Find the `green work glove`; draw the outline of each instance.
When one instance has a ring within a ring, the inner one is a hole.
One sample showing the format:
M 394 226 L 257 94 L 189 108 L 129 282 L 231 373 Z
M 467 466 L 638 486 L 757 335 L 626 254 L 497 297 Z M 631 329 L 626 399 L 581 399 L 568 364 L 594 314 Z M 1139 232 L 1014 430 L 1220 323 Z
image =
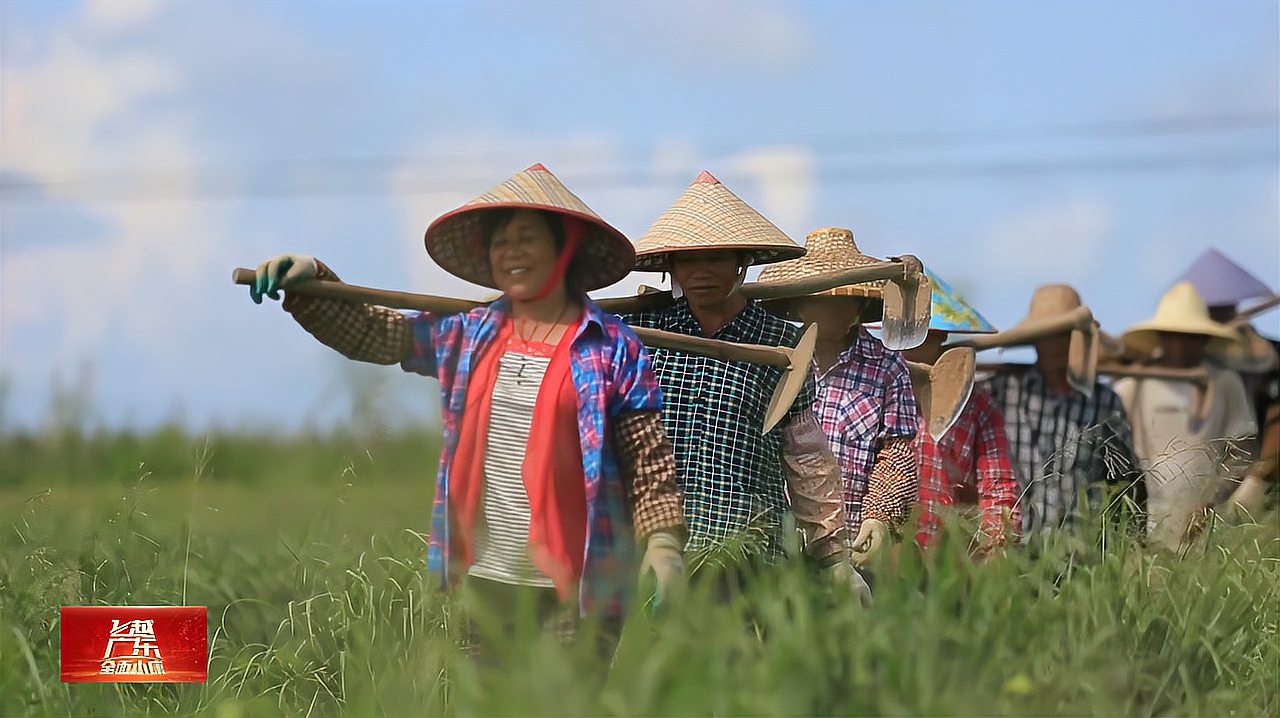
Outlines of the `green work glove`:
M 661 605 L 671 599 L 683 575 L 684 565 L 682 555 L 682 543 L 672 534 L 660 531 L 649 535 L 646 551 L 643 556 L 640 569 L 640 577 L 643 582 L 648 573 L 652 572 L 657 582 L 656 604 Z
M 318 265 L 315 257 L 292 254 L 282 254 L 273 257 L 258 266 L 254 282 L 250 287 L 250 294 L 253 301 L 260 305 L 264 294 L 275 300 L 280 299 L 279 291 L 297 283 L 315 278 L 318 273 Z
M 825 574 L 828 580 L 834 585 L 846 585 L 851 588 L 861 607 L 870 608 L 872 604 L 872 596 L 870 587 L 852 563 L 846 560 L 841 560 L 825 569 Z
M 883 521 L 873 518 L 867 518 L 862 521 L 857 535 L 852 543 L 852 554 L 853 562 L 859 566 L 865 566 L 886 545 L 889 535 L 889 528 Z

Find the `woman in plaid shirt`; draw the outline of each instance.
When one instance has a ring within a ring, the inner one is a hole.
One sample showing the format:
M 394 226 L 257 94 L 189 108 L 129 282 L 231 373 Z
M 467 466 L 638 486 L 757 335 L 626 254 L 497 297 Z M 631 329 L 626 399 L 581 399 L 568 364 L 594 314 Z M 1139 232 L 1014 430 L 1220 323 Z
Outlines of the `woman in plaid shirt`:
M 982 555 L 994 547 L 1004 545 L 1010 535 L 1016 540 L 1021 519 L 1018 503 L 1018 486 L 1011 459 L 1002 415 L 985 387 L 975 386 L 959 417 L 943 437 L 935 440 L 927 431 L 927 419 L 921 416 L 917 441 L 920 469 L 920 491 L 921 515 L 916 540 L 923 548 L 934 541 L 941 526 L 944 507 L 960 504 L 976 503 L 980 512 L 981 533 L 977 554 Z M 996 329 L 944 281 L 926 269 L 932 285 L 931 319 L 925 344 L 904 353 L 908 360 L 933 365 L 942 354 L 944 344 L 951 333 L 973 334 L 994 333 Z
M 668 592 L 682 571 L 681 547 L 685 533 L 672 453 L 660 418 L 661 395 L 647 352 L 631 330 L 589 300 L 584 292 L 616 282 L 631 270 L 635 255 L 629 241 L 597 216 L 541 165 L 535 165 L 470 203 L 437 219 L 426 231 L 426 249 L 442 268 L 459 277 L 504 292 L 499 300 L 461 315 L 405 314 L 379 307 L 288 293 L 289 284 L 314 277 L 337 281 L 336 274 L 312 258 L 284 255 L 261 265 L 252 293 L 255 302 L 286 289 L 284 308 L 320 341 L 353 359 L 391 365 L 439 379 L 444 437 L 433 509 L 428 565 L 449 586 L 465 581 L 482 606 L 510 622 L 516 605 L 533 605 L 544 625 L 564 629 L 590 610 L 599 610 L 616 628 L 635 582 L 637 540 L 648 543 L 641 566 L 656 575 L 661 596 Z
M 853 561 L 865 566 L 885 545 L 891 533 L 901 529 L 918 494 L 918 474 L 913 440 L 917 431 L 917 407 L 907 366 L 900 352 L 889 351 L 861 325 L 863 319 L 881 316 L 880 282 L 841 287 L 813 296 L 771 302 L 770 307 L 785 315 L 818 326 L 815 374 L 819 383 L 813 407 L 840 466 Z M 849 229 L 831 227 L 815 230 L 807 236 L 805 257 L 766 267 L 759 282 L 781 284 L 848 269 L 879 261 L 860 252 Z

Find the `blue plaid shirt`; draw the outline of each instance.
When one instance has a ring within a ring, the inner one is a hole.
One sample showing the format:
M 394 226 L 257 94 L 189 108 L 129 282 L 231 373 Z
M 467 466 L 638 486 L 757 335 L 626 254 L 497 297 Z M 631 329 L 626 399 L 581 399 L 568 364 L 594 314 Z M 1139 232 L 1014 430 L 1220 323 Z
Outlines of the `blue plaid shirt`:
M 622 615 L 635 580 L 637 551 L 626 504 L 627 491 L 607 429 L 611 418 L 629 412 L 661 409 L 662 395 L 651 367 L 649 355 L 635 334 L 619 320 L 587 299 L 585 320 L 572 338 L 570 359 L 572 379 L 579 395 L 578 420 L 586 488 L 588 529 L 583 574 L 579 589 L 580 611 L 600 610 L 610 616 Z M 406 316 L 413 334 L 413 354 L 401 366 L 407 371 L 438 377 L 442 399 L 443 442 L 433 508 L 427 567 L 447 583 L 466 571 L 450 564 L 449 480 L 471 373 L 479 356 L 493 343 L 501 326 L 509 318 L 509 301 L 502 299 L 464 314 L 440 316 L 422 312 Z

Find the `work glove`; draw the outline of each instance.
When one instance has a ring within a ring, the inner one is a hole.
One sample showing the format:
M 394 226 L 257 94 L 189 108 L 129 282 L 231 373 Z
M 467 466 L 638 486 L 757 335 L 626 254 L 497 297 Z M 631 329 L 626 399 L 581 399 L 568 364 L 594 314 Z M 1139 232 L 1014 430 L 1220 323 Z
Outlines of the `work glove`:
M 857 534 L 852 544 L 852 558 L 855 565 L 866 566 L 872 559 L 884 546 L 887 542 L 889 534 L 889 528 L 883 521 L 873 518 L 867 518 L 862 521 Z
M 258 266 L 254 282 L 250 287 L 250 296 L 255 303 L 261 304 L 263 294 L 275 300 L 280 300 L 279 291 L 297 283 L 315 278 L 318 273 L 318 265 L 315 257 L 292 254 L 282 254 L 273 257 Z
M 659 531 L 649 535 L 646 550 L 642 559 L 639 578 L 643 581 L 649 572 L 653 573 L 657 583 L 656 602 L 659 606 L 671 599 L 684 572 L 684 565 L 682 555 L 682 543 L 670 533 Z
M 844 585 L 849 586 L 858 600 L 861 607 L 869 609 L 872 605 L 872 597 L 871 590 L 865 579 L 850 561 L 843 559 L 826 568 L 824 572 L 827 579 L 832 585 Z

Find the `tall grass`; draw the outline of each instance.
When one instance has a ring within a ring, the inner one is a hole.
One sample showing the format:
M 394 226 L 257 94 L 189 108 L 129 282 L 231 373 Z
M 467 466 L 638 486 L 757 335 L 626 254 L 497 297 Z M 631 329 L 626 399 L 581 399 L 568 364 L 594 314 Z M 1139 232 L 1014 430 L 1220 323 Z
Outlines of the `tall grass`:
M 166 495 L 145 470 L 110 488 L 86 530 L 64 520 L 59 490 L 42 493 L 38 483 L 23 482 L 31 497 L 4 506 L 5 537 L 0 544 L 0 715 L 424 715 L 449 714 L 782 715 L 913 714 L 1275 715 L 1280 706 L 1275 684 L 1280 673 L 1280 534 L 1272 514 L 1262 526 L 1211 525 L 1185 557 L 1152 552 L 1122 534 L 1101 542 L 1099 521 L 975 565 L 966 557 L 972 526 L 950 520 L 940 546 L 922 554 L 905 545 L 875 567 L 876 607 L 860 611 L 847 593 L 825 587 L 796 562 L 770 569 L 729 605 L 718 605 L 696 580 L 681 601 L 655 617 L 640 609 L 631 617 L 612 666 L 602 666 L 590 639 L 568 648 L 528 626 L 528 639 L 503 646 L 497 668 L 467 660 L 459 648 L 464 631 L 458 601 L 439 592 L 425 570 L 425 518 L 398 522 L 386 508 L 404 496 L 393 480 L 366 480 L 361 468 L 381 464 L 378 455 L 323 461 L 323 477 L 291 477 L 321 498 L 310 516 L 248 504 L 210 478 L 229 445 L 200 444 L 188 454 L 181 495 Z M 210 681 L 204 685 L 61 684 L 58 680 L 58 605 L 178 603 L 210 607 Z M 267 530 L 221 534 L 208 530 L 210 508 L 270 517 Z M 267 473 L 247 479 L 262 490 L 286 478 Z

